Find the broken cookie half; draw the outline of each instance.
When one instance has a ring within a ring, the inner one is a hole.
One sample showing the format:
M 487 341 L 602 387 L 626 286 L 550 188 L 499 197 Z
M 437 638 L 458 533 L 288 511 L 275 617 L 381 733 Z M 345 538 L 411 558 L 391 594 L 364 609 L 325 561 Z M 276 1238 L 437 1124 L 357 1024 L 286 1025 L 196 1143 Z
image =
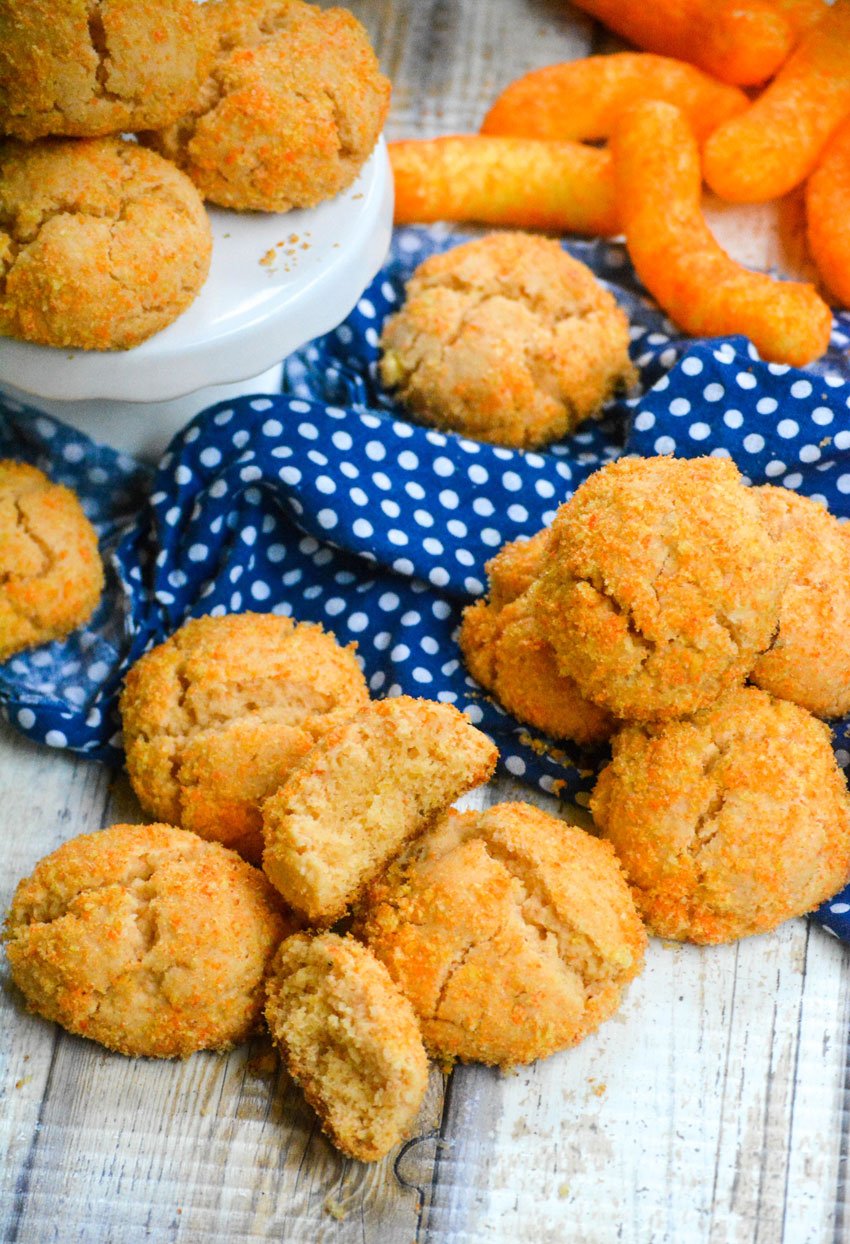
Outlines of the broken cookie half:
M 494 771 L 498 755 L 495 745 L 451 705 L 403 696 L 370 704 L 327 733 L 293 770 L 284 785 L 263 804 L 264 870 L 283 897 L 312 924 L 330 925 L 343 916 L 362 890 L 410 839 L 420 834 L 461 795 L 486 781 Z

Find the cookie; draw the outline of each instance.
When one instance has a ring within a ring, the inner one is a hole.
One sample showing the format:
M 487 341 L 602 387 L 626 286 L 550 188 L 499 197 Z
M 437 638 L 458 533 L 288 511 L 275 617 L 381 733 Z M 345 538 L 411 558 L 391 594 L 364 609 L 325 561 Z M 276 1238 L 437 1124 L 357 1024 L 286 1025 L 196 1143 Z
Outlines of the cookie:
M 385 967 L 363 946 L 351 938 L 327 933 L 317 936 L 299 934 L 285 940 L 274 959 L 267 985 L 266 1019 L 273 1037 L 281 1050 L 290 1073 L 300 1085 L 334 1145 L 348 1156 L 363 1161 L 378 1161 L 408 1135 L 423 1100 L 428 1080 L 428 1062 L 413 1009 L 392 981 Z
M 503 1066 L 529 1062 L 576 1044 L 618 1009 L 625 986 L 642 968 L 646 934 L 611 846 L 525 803 L 506 803 L 481 812 L 450 813 L 368 889 L 355 928 L 414 1006 L 429 1052 L 442 1059 L 458 1058 Z
M 6 952 L 14 979 L 32 1011 L 110 1049 L 132 1056 L 184 1057 L 200 1049 L 223 1050 L 249 1037 L 262 1015 L 265 970 L 281 939 L 293 931 L 294 924 L 262 874 L 231 851 L 179 829 L 161 825 L 120 825 L 74 838 L 40 861 L 31 876 L 18 884 L 6 923 Z
M 632 885 L 636 902 L 651 931 L 662 937 L 704 943 L 723 942 L 771 930 L 783 921 L 807 912 L 840 890 L 850 878 L 850 808 L 845 781 L 834 758 L 828 727 L 796 705 L 752 687 L 738 689 L 691 719 L 652 725 L 629 725 L 613 740 L 613 760 L 602 772 L 591 800 L 591 811 L 605 838 L 614 846 Z
M 245 614 L 191 619 L 168 639 L 145 655 L 129 670 L 120 704 L 129 777 L 140 802 L 147 813 L 233 847 L 257 863 L 263 847 L 260 803 L 281 785 L 292 768 L 330 727 L 368 702 L 368 692 L 352 648 L 343 648 L 318 625 L 295 622 L 280 615 Z
M 114 350 L 132 348 L 171 323 L 191 304 L 207 277 L 212 249 L 211 228 L 198 193 L 186 176 L 155 153 L 114 137 L 76 141 L 51 138 L 32 145 L 9 141 L 0 148 L 0 333 L 43 345 L 94 350 Z
M 280 790 L 264 802 L 263 814 L 265 845 L 262 867 L 289 904 L 313 923 L 329 925 L 344 915 L 361 890 L 409 839 L 424 831 L 430 822 L 461 795 L 486 781 L 493 773 L 498 755 L 495 745 L 451 705 L 401 696 L 371 704 L 329 732 L 292 772 Z
M 190 105 L 207 70 L 210 56 L 202 10 L 190 0 L 27 0 L 5 0 L 0 7 L 0 132 L 29 141 L 50 135 L 96 137 L 164 125 L 180 115 Z
M 390 84 L 380 71 L 365 30 L 352 14 L 343 8 L 322 9 L 296 0 L 225 0 L 205 6 L 216 50 L 210 74 L 185 113 L 171 125 L 141 137 L 185 171 L 207 200 L 234 209 L 280 212 L 313 206 L 351 186 L 376 144 L 389 108 Z
M 534 609 L 542 634 L 552 646 L 560 672 L 574 679 L 583 695 L 617 717 L 632 720 L 658 720 L 691 714 L 746 678 L 776 630 L 785 575 L 776 546 L 762 520 L 758 502 L 731 461 L 717 458 L 621 459 L 592 474 L 554 517 L 545 569 L 535 588 Z
M 636 374 L 628 356 L 628 320 L 616 301 L 585 265 L 568 255 L 556 241 L 535 235 L 505 232 L 491 235 L 431 257 L 418 267 L 407 284 L 404 307 L 384 324 L 381 340 L 380 380 L 419 421 L 502 445 L 532 449 L 563 437 L 587 418 L 598 417 L 611 397 L 633 384 Z
M 5 660 L 18 651 L 64 637 L 87 621 L 98 604 L 104 584 L 104 575 L 96 532 L 85 515 L 76 495 L 69 489 L 51 482 L 42 472 L 25 463 L 6 460 L 0 461 L 0 660 Z

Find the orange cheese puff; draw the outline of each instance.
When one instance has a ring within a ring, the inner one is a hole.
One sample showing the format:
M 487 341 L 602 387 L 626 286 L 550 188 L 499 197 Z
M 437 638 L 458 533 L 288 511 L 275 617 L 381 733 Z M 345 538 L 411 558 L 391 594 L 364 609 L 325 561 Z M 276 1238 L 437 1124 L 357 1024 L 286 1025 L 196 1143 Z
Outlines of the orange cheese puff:
M 699 152 L 694 136 L 680 110 L 664 102 L 643 102 L 625 112 L 612 140 L 617 192 L 629 254 L 642 281 L 666 311 L 685 331 L 699 337 L 742 333 L 751 339 L 765 359 L 801 366 L 820 356 L 828 346 L 832 313 L 811 285 L 777 280 L 749 270 L 734 262 L 714 239 L 705 222 L 700 205 L 701 183 Z
M 404 141 L 391 143 L 389 148 L 395 181 L 395 223 L 428 222 L 443 219 L 598 235 L 613 235 L 621 229 L 615 205 L 613 172 L 608 152 L 571 142 L 550 143 L 532 139 L 476 136 L 446 137 L 428 141 Z
M 644 53 L 625 52 L 547 66 L 529 73 L 509 85 L 492 106 L 483 123 L 482 134 L 510 135 L 551 140 L 584 140 L 608 138 L 624 108 L 642 99 L 664 99 L 683 109 L 701 142 L 720 124 L 747 108 L 749 101 L 739 89 L 719 82 L 690 65 L 671 58 Z
M 774 7 L 782 14 L 789 23 L 794 33 L 798 37 L 821 19 L 825 14 L 829 6 L 830 0 L 773 0 Z
M 850 116 L 832 137 L 817 167 L 807 183 L 806 194 L 807 227 L 809 248 L 824 284 L 843 306 L 850 307 Z
M 705 180 L 719 196 L 733 202 L 762 202 L 784 195 L 809 176 L 834 129 L 850 111 L 850 0 L 836 0 L 823 19 L 806 33 L 796 50 L 770 85 L 745 113 L 724 123 L 710 137 L 703 152 Z
M 741 85 L 756 85 L 773 76 L 790 52 L 794 38 L 792 24 L 770 0 L 614 0 L 576 0 L 577 7 L 597 18 L 614 31 L 641 48 L 691 62 L 725 82 Z

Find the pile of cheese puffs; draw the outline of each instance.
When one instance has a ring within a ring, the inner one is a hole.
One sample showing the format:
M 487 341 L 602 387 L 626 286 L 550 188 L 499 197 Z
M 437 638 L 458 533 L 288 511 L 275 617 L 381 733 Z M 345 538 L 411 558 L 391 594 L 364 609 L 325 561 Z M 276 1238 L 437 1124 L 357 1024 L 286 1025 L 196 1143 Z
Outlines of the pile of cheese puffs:
M 738 4 L 677 0 L 648 5 L 635 0 L 578 0 L 578 6 L 645 51 L 593 57 L 536 70 L 510 85 L 490 108 L 479 134 L 392 143 L 397 223 L 450 219 L 603 236 L 623 234 L 637 274 L 662 307 L 685 332 L 702 336 L 746 334 L 767 360 L 802 366 L 821 356 L 829 343 L 831 316 L 826 299 L 810 284 L 780 280 L 742 268 L 720 248 L 706 225 L 701 208 L 702 180 L 722 199 L 736 203 L 773 201 L 805 183 L 808 241 L 827 296 L 847 306 L 850 293 L 850 0 L 753 0 Z

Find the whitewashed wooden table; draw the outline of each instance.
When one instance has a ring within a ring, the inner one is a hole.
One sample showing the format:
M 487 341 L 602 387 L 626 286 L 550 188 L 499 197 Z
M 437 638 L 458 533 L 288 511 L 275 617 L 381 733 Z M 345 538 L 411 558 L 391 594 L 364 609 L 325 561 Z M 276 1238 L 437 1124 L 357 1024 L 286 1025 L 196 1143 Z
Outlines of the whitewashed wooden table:
M 480 1067 L 458 1067 L 447 1079 L 435 1070 L 415 1141 L 373 1168 L 342 1160 L 321 1136 L 312 1116 L 260 1040 L 225 1057 L 201 1054 L 181 1064 L 129 1061 L 26 1015 L 2 968 L 0 1053 L 0 1233 L 7 1244 L 134 1244 L 138 1241 L 287 1241 L 293 1244 L 614 1244 L 833 1244 L 850 1239 L 846 1170 L 850 1096 L 850 952 L 816 927 L 797 919 L 770 936 L 709 950 L 652 943 L 644 975 L 633 984 L 620 1015 L 576 1049 L 506 1076 Z M 355 0 L 351 5 L 368 26 L 396 88 L 390 137 L 473 130 L 499 88 L 528 68 L 610 46 L 588 21 L 556 0 Z M 99 766 L 30 745 L 5 728 L 0 734 L 0 906 L 39 858 L 70 836 L 120 820 L 142 819 L 124 778 Z M 739 257 L 754 264 L 800 266 L 799 216 L 793 202 L 781 216 L 759 210 L 711 213 L 720 235 Z M 514 783 L 497 783 L 477 801 L 534 796 Z

